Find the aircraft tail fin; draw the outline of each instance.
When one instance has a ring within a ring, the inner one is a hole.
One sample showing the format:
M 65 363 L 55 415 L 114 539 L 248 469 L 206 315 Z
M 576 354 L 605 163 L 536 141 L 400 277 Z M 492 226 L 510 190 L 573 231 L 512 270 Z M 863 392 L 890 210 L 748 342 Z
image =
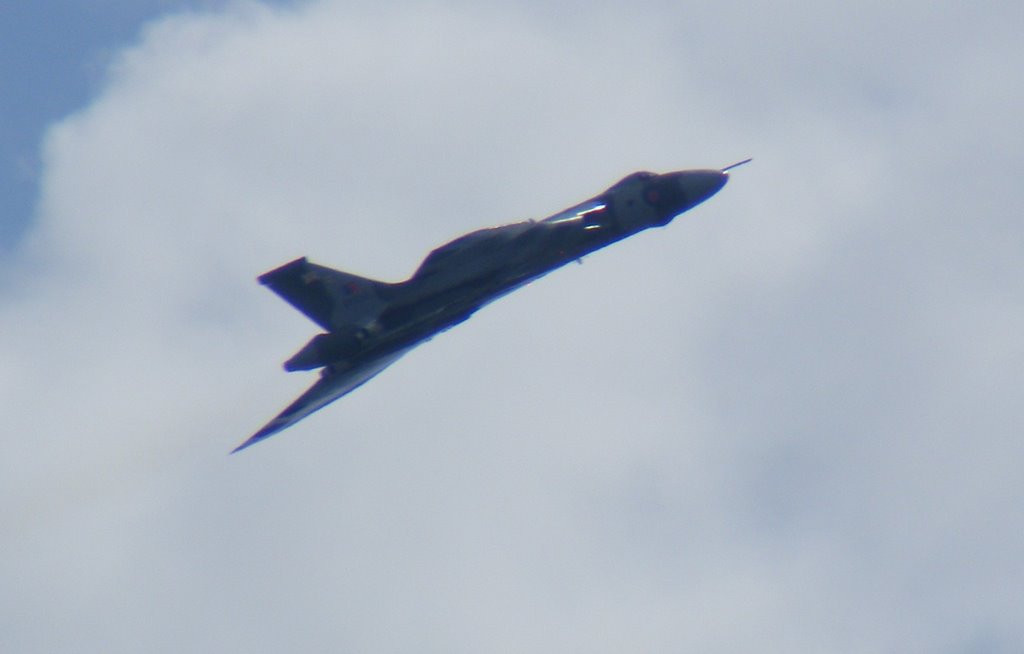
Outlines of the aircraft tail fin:
M 390 284 L 365 278 L 312 263 L 303 257 L 261 275 L 258 280 L 327 331 L 333 331 L 345 326 L 368 323 L 378 316 L 385 303 L 382 293 Z

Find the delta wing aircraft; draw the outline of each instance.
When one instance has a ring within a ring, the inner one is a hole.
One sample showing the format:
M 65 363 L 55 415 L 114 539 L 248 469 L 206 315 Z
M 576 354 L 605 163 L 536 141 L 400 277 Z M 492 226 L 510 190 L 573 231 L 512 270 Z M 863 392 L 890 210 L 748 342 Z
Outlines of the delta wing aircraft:
M 662 226 L 717 193 L 728 180 L 728 171 L 749 159 L 719 170 L 691 170 L 666 173 L 637 172 L 629 175 L 599 195 L 549 217 L 471 232 L 431 251 L 410 279 L 399 283 L 379 282 L 312 263 L 303 257 L 261 275 L 259 280 L 325 330 L 283 364 L 286 371 L 320 369 L 320 379 L 282 412 L 234 450 L 242 450 L 282 430 L 364 384 L 417 345 L 462 322 L 485 305 L 567 263 L 648 228 Z

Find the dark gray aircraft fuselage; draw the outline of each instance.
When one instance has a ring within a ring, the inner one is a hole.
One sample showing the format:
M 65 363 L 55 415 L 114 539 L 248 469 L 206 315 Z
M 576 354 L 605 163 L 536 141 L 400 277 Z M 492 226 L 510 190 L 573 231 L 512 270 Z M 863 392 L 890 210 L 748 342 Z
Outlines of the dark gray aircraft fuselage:
M 391 284 L 370 280 L 298 259 L 259 277 L 261 281 L 325 329 L 284 364 L 287 371 L 321 369 L 321 379 L 284 411 L 235 450 L 239 450 L 268 437 L 363 384 L 416 345 L 461 322 L 488 303 L 574 260 L 647 228 L 667 225 L 673 218 L 711 197 L 727 182 L 729 167 L 722 170 L 693 170 L 660 174 L 642 172 L 631 174 L 595 198 L 544 219 L 479 230 L 463 236 L 432 251 L 408 281 Z

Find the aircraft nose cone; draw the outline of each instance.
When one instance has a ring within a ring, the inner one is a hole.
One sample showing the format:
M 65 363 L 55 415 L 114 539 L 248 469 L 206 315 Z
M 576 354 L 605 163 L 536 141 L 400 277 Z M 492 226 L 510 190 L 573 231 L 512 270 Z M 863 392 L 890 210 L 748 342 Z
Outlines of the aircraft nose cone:
M 676 216 L 690 209 L 708 199 L 723 187 L 728 178 L 727 174 L 717 170 L 688 170 L 669 173 L 659 176 L 647 186 L 644 197 L 648 204 L 658 210 L 658 225 L 667 224 Z
M 680 172 L 677 182 L 690 202 L 691 207 L 703 202 L 719 191 L 726 183 L 728 179 L 727 174 L 717 170 L 695 170 Z

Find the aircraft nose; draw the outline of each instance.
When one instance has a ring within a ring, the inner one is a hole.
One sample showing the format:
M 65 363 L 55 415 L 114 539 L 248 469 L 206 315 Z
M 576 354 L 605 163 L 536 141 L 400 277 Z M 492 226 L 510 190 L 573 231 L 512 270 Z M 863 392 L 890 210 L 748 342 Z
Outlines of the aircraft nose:
M 659 176 L 647 186 L 644 197 L 648 204 L 656 209 L 660 220 L 657 224 L 662 225 L 666 224 L 676 216 L 690 209 L 708 199 L 724 186 L 728 178 L 728 174 L 717 170 L 687 170 L 669 173 Z
M 677 179 L 678 184 L 689 201 L 689 207 L 697 205 L 711 197 L 723 187 L 728 180 L 728 174 L 717 170 L 692 170 L 679 172 Z

